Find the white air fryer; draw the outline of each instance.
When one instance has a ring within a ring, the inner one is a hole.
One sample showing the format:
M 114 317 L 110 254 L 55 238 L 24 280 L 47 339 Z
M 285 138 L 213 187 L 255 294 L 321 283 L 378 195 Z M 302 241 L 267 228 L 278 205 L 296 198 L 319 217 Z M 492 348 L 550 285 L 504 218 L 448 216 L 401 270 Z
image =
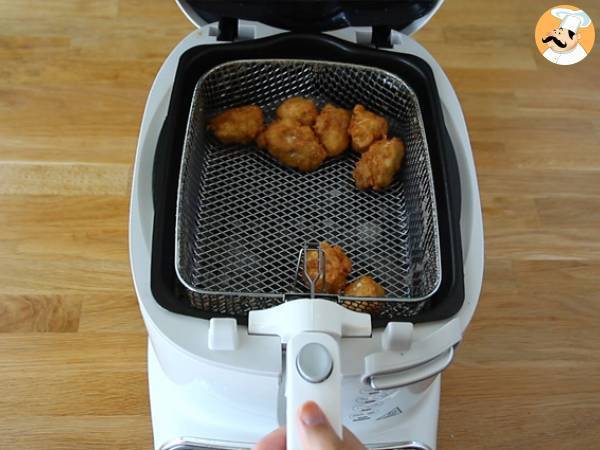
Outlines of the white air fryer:
M 438 63 L 409 35 L 425 24 L 441 5 L 442 1 L 282 2 L 178 0 L 179 7 L 198 29 L 182 40 L 163 63 L 150 92 L 142 121 L 133 177 L 130 222 L 130 256 L 135 287 L 149 336 L 148 369 L 155 449 L 247 449 L 279 425 L 288 427 L 288 450 L 299 450 L 295 418 L 299 406 L 307 400 L 317 401 L 338 433 L 346 425 L 369 449 L 436 449 L 441 373 L 450 363 L 477 306 L 483 274 L 483 231 L 476 174 L 466 125 L 457 96 Z M 260 104 L 269 119 L 279 102 L 293 95 L 312 97 L 319 105 L 329 101 L 349 109 L 358 102 L 389 119 L 391 134 L 402 137 L 407 148 L 404 166 L 393 185 L 384 192 L 356 191 L 351 171 L 358 156 L 350 152 L 306 175 L 284 167 L 254 146 L 222 145 L 206 130 L 207 119 L 227 108 L 252 103 Z M 303 254 L 311 243 L 325 241 L 342 246 L 354 262 L 351 277 L 373 275 L 386 290 L 386 297 L 375 299 L 313 294 L 303 274 Z

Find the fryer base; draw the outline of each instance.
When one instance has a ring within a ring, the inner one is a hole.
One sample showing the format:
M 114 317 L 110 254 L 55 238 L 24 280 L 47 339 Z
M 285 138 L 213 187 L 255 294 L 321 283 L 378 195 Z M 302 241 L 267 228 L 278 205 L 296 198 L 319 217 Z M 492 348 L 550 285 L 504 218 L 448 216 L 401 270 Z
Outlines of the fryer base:
M 148 371 L 150 399 L 154 444 L 154 449 L 159 450 L 164 445 L 188 438 L 206 443 L 210 447 L 211 441 L 225 441 L 231 443 L 232 448 L 249 449 L 262 437 L 279 426 L 274 413 L 272 418 L 257 417 L 253 414 L 247 414 L 243 421 L 231 420 L 229 410 L 220 408 L 219 399 L 211 392 L 203 392 L 199 384 L 192 383 L 178 384 L 171 380 L 162 369 L 152 346 L 149 341 L 148 350 Z M 414 406 L 400 415 L 385 419 L 385 427 L 369 429 L 364 422 L 345 423 L 368 448 L 392 446 L 392 444 L 411 442 L 419 443 L 432 450 L 436 450 L 436 443 L 440 396 L 441 375 L 437 375 L 429 381 L 430 385 L 414 402 Z M 240 398 L 239 410 L 244 410 L 244 399 Z M 407 392 L 412 388 L 408 387 Z

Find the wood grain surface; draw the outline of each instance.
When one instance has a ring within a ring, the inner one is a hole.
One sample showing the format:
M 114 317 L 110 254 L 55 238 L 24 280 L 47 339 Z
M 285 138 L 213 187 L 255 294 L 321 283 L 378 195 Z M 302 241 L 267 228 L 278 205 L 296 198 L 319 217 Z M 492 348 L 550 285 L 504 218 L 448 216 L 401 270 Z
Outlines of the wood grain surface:
M 128 265 L 127 230 L 130 176 L 143 105 L 155 74 L 170 49 L 193 28 L 171 0 L 49 0 L 42 2 L 0 0 L 0 331 L 0 449 L 151 449 L 151 430 L 146 379 L 145 331 L 136 303 Z M 535 22 L 551 2 L 514 0 L 494 1 L 449 0 L 416 38 L 441 62 L 462 100 L 477 164 L 485 222 L 486 256 L 485 280 L 480 305 L 455 362 L 444 375 L 438 449 L 600 449 L 600 47 L 575 67 L 552 66 L 537 53 L 533 40 Z M 577 5 L 586 10 L 600 28 L 600 3 L 582 0 Z

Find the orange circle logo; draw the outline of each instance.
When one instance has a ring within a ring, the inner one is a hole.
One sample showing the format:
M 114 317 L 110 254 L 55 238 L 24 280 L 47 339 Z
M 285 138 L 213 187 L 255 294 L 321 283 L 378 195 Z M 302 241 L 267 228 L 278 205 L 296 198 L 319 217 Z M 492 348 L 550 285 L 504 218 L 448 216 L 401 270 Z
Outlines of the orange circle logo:
M 595 30 L 591 19 L 586 12 L 572 5 L 559 5 L 546 11 L 538 20 L 535 31 L 535 42 L 539 51 L 546 60 L 558 65 L 571 65 L 580 62 L 590 53 L 594 44 L 595 36 Z

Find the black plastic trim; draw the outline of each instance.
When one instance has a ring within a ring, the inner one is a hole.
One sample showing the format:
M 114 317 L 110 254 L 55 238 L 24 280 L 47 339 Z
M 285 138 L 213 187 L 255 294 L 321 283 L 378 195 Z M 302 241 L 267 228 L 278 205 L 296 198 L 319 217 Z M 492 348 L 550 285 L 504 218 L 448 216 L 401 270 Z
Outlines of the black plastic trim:
M 385 25 L 381 25 L 377 26 L 374 26 L 372 30 L 372 37 L 371 41 L 372 45 L 378 48 L 392 48 L 393 46 L 391 40 L 392 27 Z
M 238 19 L 225 17 L 219 20 L 219 31 L 217 37 L 217 41 L 234 41 L 238 36 Z
M 233 60 L 286 58 L 333 61 L 366 65 L 383 69 L 398 75 L 413 89 L 419 100 L 427 137 L 434 179 L 441 245 L 442 279 L 439 289 L 428 301 L 426 308 L 415 317 L 405 319 L 415 323 L 445 319 L 457 313 L 464 300 L 464 284 L 460 229 L 460 180 L 453 148 L 445 127 L 440 101 L 432 71 L 425 61 L 413 55 L 370 49 L 325 35 L 287 33 L 257 40 L 192 47 L 181 56 L 175 78 L 168 113 L 158 143 L 155 157 L 153 194 L 155 210 L 152 247 L 151 276 L 151 288 L 156 301 L 169 311 L 208 319 L 217 316 L 192 307 L 181 295 L 184 289 L 175 273 L 175 216 L 178 176 L 188 116 L 194 88 L 199 78 L 215 66 Z M 373 318 L 373 327 L 384 327 L 388 320 Z M 246 318 L 238 317 L 238 323 L 245 323 Z
M 310 33 L 327 31 L 352 26 L 358 27 L 367 26 L 387 26 L 396 30 L 401 30 L 430 13 L 437 5 L 437 0 L 280 0 L 276 1 L 260 0 L 184 0 L 194 11 L 199 16 L 209 23 L 220 21 L 224 16 L 256 21 L 288 31 Z

